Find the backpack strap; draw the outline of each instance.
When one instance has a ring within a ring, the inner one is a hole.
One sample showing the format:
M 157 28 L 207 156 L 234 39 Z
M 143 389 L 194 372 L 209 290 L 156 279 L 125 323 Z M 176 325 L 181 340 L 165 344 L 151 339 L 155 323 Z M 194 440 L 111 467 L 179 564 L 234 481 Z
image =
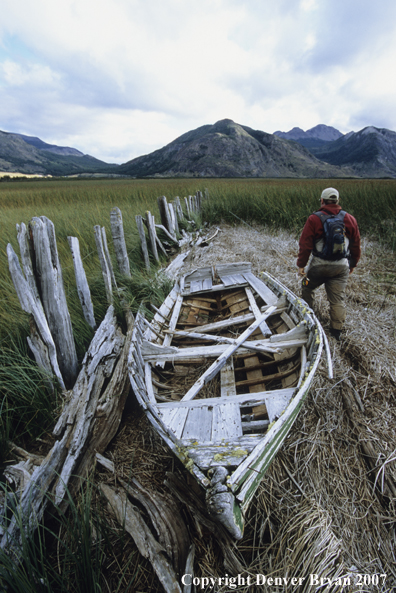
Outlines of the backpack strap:
M 328 214 L 322 211 L 318 211 L 313 213 L 315 215 L 319 217 L 323 225 L 328 218 L 329 218 L 334 216 L 343 222 L 346 214 L 346 211 L 342 210 L 335 214 Z

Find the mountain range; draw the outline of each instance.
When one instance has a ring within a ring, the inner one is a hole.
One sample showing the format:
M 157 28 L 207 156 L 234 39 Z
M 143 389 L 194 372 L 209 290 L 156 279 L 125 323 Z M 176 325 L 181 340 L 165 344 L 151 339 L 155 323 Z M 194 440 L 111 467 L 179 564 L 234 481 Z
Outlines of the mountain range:
M 229 119 L 223 119 L 212 125 L 205 125 L 184 134 L 162 148 L 149 154 L 135 158 L 121 165 L 108 164 L 73 148 L 49 144 L 36 137 L 0 131 L 0 171 L 60 176 L 73 175 L 119 175 L 137 177 L 259 177 L 330 178 L 339 177 L 396 178 L 396 133 L 387 129 L 370 126 L 359 131 L 343 134 L 335 128 L 321 124 L 306 131 L 296 127 L 288 132 L 277 131 L 271 134 L 238 124 Z

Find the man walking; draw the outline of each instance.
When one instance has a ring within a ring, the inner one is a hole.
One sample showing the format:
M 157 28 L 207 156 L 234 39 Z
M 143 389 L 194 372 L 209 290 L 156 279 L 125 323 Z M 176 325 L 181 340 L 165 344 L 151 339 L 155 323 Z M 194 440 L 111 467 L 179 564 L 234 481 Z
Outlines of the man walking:
M 299 274 L 303 277 L 302 288 L 302 297 L 312 309 L 313 305 L 313 291 L 324 283 L 330 307 L 330 334 L 339 341 L 346 314 L 344 302 L 345 290 L 349 274 L 353 272 L 360 258 L 360 234 L 356 218 L 342 210 L 339 204 L 339 192 L 333 188 L 326 188 L 321 195 L 321 207 L 318 211 L 310 215 L 303 229 L 299 243 L 299 252 L 297 263 Z M 312 253 L 312 257 L 305 273 L 305 268 Z

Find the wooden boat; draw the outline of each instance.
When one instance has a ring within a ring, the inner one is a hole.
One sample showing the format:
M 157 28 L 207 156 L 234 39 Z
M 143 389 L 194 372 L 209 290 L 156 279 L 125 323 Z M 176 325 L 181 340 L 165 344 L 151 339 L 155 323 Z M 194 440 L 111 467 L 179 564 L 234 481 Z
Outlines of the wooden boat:
M 197 269 L 181 278 L 156 313 L 150 324 L 140 312 L 136 317 L 128 363 L 130 380 L 137 398 L 155 429 L 205 491 L 208 511 L 237 539 L 242 538 L 246 511 L 263 476 L 290 429 L 302 405 L 319 362 L 323 346 L 323 330 L 308 306 L 268 273 L 263 273 L 261 280 L 251 273 L 251 263 L 235 263 Z

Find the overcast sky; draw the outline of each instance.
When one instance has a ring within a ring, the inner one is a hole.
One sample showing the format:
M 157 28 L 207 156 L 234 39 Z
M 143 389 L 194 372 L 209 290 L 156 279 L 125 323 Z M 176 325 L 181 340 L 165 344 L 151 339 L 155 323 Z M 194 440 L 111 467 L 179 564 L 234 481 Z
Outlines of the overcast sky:
M 333 126 L 342 132 L 357 131 L 368 125 L 396 130 L 396 0 L 218 0 L 0 0 L 0 130 L 36 136 L 47 142 L 76 148 L 107 162 L 124 162 L 163 146 L 189 130 L 227 118 L 265 132 L 287 131 L 296 126 L 306 130 L 320 123 Z

